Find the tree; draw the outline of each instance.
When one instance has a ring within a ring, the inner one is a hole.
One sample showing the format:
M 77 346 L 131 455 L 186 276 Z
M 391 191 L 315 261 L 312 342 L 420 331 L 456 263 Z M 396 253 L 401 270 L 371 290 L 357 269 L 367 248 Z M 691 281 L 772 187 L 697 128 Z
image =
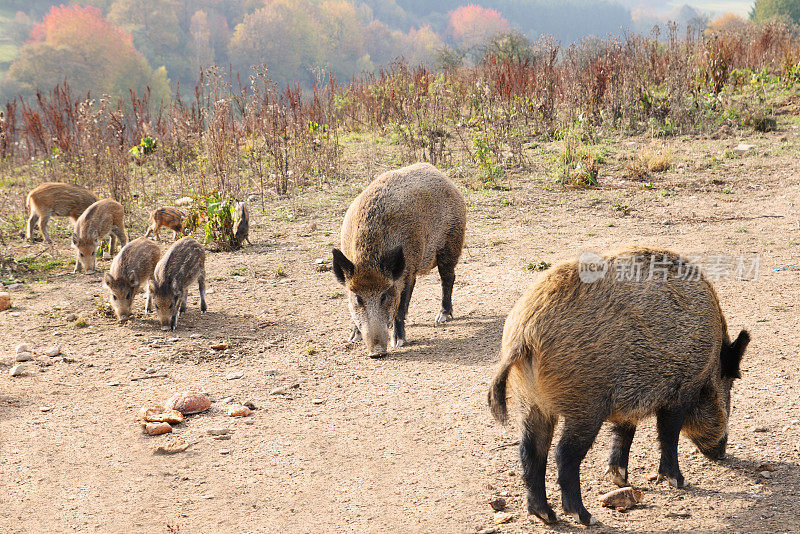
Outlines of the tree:
M 750 13 L 750 18 L 757 22 L 762 22 L 773 18 L 788 17 L 796 23 L 800 23 L 800 0 L 756 0 Z
M 119 97 L 127 96 L 129 87 L 141 93 L 151 83 L 165 84 L 166 76 L 155 78 L 145 58 L 133 47 L 131 35 L 115 27 L 95 7 L 65 6 L 52 7 L 40 23 L 32 28 L 30 42 L 21 48 L 19 56 L 10 67 L 7 77 L 25 92 L 32 93 L 39 89 L 48 90 L 57 83 L 67 80 L 74 90 L 83 93 L 91 91 L 110 94 Z M 169 88 L 158 86 L 155 91 L 162 93 Z
M 313 6 L 309 0 L 267 0 L 264 7 L 245 17 L 241 24 L 237 25 L 229 44 L 229 56 L 234 67 L 245 75 L 253 65 L 265 64 L 269 70 L 270 78 L 280 83 L 299 82 L 309 84 L 313 82 L 313 69 L 321 64 L 323 30 L 313 15 Z
M 705 33 L 709 35 L 728 32 L 735 32 L 740 31 L 746 27 L 748 23 L 741 17 L 733 13 L 726 13 L 709 23 Z
M 508 22 L 497 10 L 484 8 L 474 4 L 458 7 L 450 13 L 448 31 L 450 35 L 458 45 L 466 47 L 473 47 L 481 44 L 500 33 L 508 32 L 511 28 Z

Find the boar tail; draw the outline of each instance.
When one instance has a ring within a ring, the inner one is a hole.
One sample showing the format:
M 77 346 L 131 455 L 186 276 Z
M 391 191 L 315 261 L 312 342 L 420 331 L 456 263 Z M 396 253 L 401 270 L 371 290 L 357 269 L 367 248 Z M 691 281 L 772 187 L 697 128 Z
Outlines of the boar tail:
M 510 372 L 513 366 L 519 362 L 521 355 L 520 350 L 515 350 L 510 354 L 501 362 L 501 366 L 492 383 L 488 393 L 488 401 L 492 414 L 497 421 L 501 423 L 506 423 L 508 418 L 507 405 L 507 383 Z
M 745 350 L 750 341 L 750 336 L 748 330 L 742 330 L 737 337 L 735 341 L 724 340 L 720 351 L 721 373 L 723 377 L 734 378 L 740 378 L 741 376 L 739 367 Z

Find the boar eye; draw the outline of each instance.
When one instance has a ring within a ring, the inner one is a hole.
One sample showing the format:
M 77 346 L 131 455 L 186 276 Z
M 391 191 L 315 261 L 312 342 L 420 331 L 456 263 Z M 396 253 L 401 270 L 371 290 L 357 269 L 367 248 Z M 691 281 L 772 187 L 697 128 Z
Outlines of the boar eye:
M 112 295 L 112 300 L 116 301 L 117 299 L 116 295 Z
M 358 306 L 360 307 L 364 307 L 364 303 L 362 298 L 358 295 L 356 295 L 356 301 Z

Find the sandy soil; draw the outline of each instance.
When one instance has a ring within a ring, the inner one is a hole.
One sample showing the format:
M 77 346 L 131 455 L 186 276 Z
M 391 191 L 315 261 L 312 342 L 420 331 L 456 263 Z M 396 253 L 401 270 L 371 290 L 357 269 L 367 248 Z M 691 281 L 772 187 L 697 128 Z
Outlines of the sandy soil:
M 800 270 L 774 268 L 800 264 L 797 199 L 800 192 L 797 133 L 789 131 L 749 139 L 757 148 L 740 158 L 720 156 L 740 140 L 677 139 L 671 142 L 673 169 L 653 178 L 653 186 L 607 176 L 595 190 L 563 191 L 542 170 L 514 177 L 512 191 L 467 191 L 469 214 L 467 242 L 454 291 L 455 320 L 444 327 L 433 327 L 439 296 L 439 280 L 434 274 L 419 281 L 409 310 L 408 345 L 380 360 L 368 359 L 363 346 L 346 344 L 350 323 L 341 289 L 330 272 L 317 272 L 315 259 L 329 257 L 346 206 L 366 181 L 366 176 L 291 200 L 292 221 L 282 217 L 285 201 L 254 209 L 253 245 L 239 252 L 208 254 L 209 313 L 200 315 L 196 290 L 190 293 L 189 310 L 174 333 L 161 333 L 152 317 L 142 316 L 143 298 L 135 304 L 140 316 L 122 326 L 97 310 L 101 275 L 72 275 L 71 265 L 11 291 L 15 308 L 0 315 L 0 527 L 3 532 L 480 532 L 580 531 L 570 518 L 548 528 L 527 515 L 516 449 L 517 428 L 496 425 L 486 407 L 486 389 L 494 373 L 504 317 L 525 286 L 540 276 L 523 268 L 528 260 L 549 262 L 626 243 L 666 246 L 688 253 L 757 253 L 763 257 L 757 281 L 723 280 L 716 285 L 732 332 L 746 326 L 754 337 L 734 389 L 728 459 L 712 464 L 681 437 L 680 462 L 688 487 L 682 491 L 645 480 L 657 468 L 658 451 L 652 419 L 640 427 L 633 446 L 630 482 L 645 493 L 643 504 L 625 514 L 600 507 L 595 498 L 615 487 L 603 474 L 609 434 L 604 428 L 582 466 L 583 497 L 601 524 L 592 531 L 796 532 L 800 526 L 800 365 L 797 297 L 800 292 Z M 192 385 L 206 391 L 215 402 L 208 412 L 190 417 L 174 431 L 193 446 L 173 456 L 154 456 L 152 449 L 167 438 L 143 436 L 135 420 L 139 408 Z M 63 348 L 62 358 L 37 357 L 23 377 L 9 377 L 15 345 L 29 341 L 41 353 L 55 343 Z M 249 418 L 227 418 L 225 398 L 252 402 L 259 408 Z M 499 525 L 488 503 L 495 494 L 505 496 L 512 522 Z M 561 513 L 552 457 L 546 475 L 550 502 Z M 15 255 L 31 255 L 46 247 L 14 241 L 10 246 Z M 232 429 L 231 440 L 214 440 L 205 430 L 223 425 Z M 54 255 L 70 256 L 63 224 Z M 621 144 L 613 150 L 633 152 L 650 141 L 638 140 L 639 145 Z M 286 395 L 270 395 L 274 387 L 294 385 Z M 231 346 L 222 352 L 209 347 L 224 340 Z M 758 473 L 769 463 L 768 479 Z

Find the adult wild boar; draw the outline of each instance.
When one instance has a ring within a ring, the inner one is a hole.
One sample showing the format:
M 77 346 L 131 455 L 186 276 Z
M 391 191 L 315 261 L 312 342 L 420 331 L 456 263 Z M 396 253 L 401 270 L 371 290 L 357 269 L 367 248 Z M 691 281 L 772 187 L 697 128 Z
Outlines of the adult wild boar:
M 42 184 L 30 192 L 26 199 L 26 206 L 30 211 L 26 229 L 26 239 L 32 242 L 34 227 L 37 223 L 44 239 L 47 243 L 51 242 L 47 230 L 47 225 L 51 216 L 68 216 L 74 224 L 80 216 L 89 206 L 97 201 L 96 196 L 85 188 L 66 183 L 48 182 Z
M 109 252 L 114 255 L 117 237 L 124 246 L 128 240 L 124 225 L 124 208 L 120 203 L 112 199 L 102 199 L 89 206 L 77 220 L 71 244 L 76 251 L 76 260 L 75 273 L 83 271 L 87 274 L 94 271 L 96 262 L 96 250 L 99 242 L 103 240 L 107 235 L 111 234 Z
M 508 386 L 520 409 L 522 432 L 520 451 L 529 512 L 549 523 L 557 519 L 545 495 L 545 465 L 557 419 L 564 418 L 563 433 L 555 451 L 563 509 L 587 526 L 595 521 L 582 503 L 578 468 L 605 420 L 611 422 L 613 436 L 608 469 L 615 484 L 626 485 L 629 452 L 638 420 L 655 414 L 661 451 L 659 478 L 665 478 L 675 487 L 682 488 L 685 482 L 679 468 L 677 450 L 679 433 L 683 431 L 709 459 L 722 459 L 726 446 L 732 382 L 739 377 L 739 365 L 750 336 L 744 329 L 732 343 L 715 290 L 696 267 L 673 252 L 646 248 L 628 248 L 602 256 L 602 269 L 586 270 L 575 260 L 557 264 L 521 296 L 509 314 L 504 327 L 500 368 L 489 392 L 489 403 L 495 418 L 503 423 L 507 417 L 506 397 Z M 633 276 L 635 266 L 659 266 L 655 275 Z
M 111 305 L 118 320 L 126 321 L 131 313 L 133 299 L 152 276 L 156 265 L 161 256 L 161 250 L 159 246 L 149 239 L 141 237 L 125 245 L 114 259 L 108 272 L 104 275 L 103 284 L 109 291 L 111 296 Z M 149 285 L 147 285 L 146 312 L 150 312 L 150 300 Z
M 442 287 L 441 309 L 435 323 L 442 323 L 452 318 L 451 296 L 455 277 L 454 271 L 463 247 L 466 222 L 466 209 L 464 199 L 452 181 L 430 164 L 419 163 L 377 176 L 353 202 L 346 213 L 341 231 L 341 250 L 333 249 L 333 271 L 338 281 L 348 289 L 350 313 L 355 324 L 350 338 L 351 342 L 362 337 L 371 357 L 386 355 L 389 342 L 389 329 L 393 329 L 391 342 L 397 348 L 405 343 L 405 319 L 416 278 L 438 266 Z

